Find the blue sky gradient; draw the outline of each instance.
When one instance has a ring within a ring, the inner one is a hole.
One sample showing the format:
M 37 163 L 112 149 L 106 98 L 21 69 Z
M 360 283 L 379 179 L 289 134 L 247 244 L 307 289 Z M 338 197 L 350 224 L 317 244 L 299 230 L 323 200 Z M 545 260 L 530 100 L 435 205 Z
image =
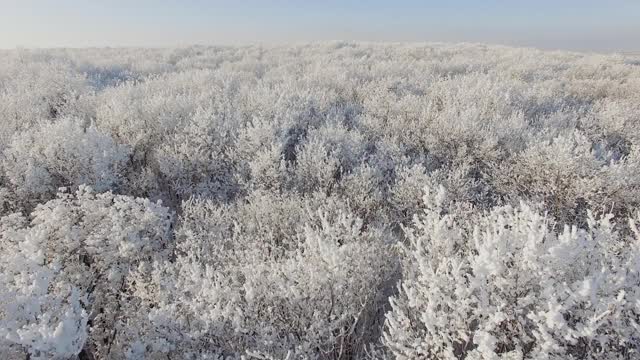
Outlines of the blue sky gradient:
M 0 0 L 0 48 L 29 47 L 144 46 L 166 46 L 196 44 L 230 44 L 298 42 L 332 40 L 481 42 L 544 48 L 595 51 L 640 51 L 640 0 L 599 0 L 478 1 L 464 0 L 455 1 L 305 0 L 212 0 L 128 0 L 95 1 L 59 0 Z

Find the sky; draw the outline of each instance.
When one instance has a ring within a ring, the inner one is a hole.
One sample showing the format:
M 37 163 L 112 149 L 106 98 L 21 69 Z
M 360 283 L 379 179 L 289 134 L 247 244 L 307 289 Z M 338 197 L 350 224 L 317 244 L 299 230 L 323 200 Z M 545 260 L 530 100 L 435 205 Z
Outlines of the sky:
M 191 45 L 240 44 L 272 44 L 335 40 L 432 42 L 475 42 L 544 48 L 602 52 L 621 51 L 640 52 L 640 0 L 452 0 L 448 1 L 390 0 L 209 0 L 0 0 L 0 48 L 140 46 L 158 47 Z

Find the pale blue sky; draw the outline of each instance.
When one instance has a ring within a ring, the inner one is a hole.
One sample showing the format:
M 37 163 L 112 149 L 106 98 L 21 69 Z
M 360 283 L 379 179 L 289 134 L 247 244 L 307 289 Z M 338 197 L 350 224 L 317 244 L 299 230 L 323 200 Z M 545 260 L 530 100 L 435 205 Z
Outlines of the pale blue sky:
M 499 0 L 420 1 L 416 0 L 381 1 L 377 0 L 226 0 L 127 0 L 98 1 L 94 0 L 0 0 L 0 48 L 28 47 L 143 46 L 163 46 L 197 44 L 276 43 L 333 40 L 393 41 L 456 41 L 495 43 L 557 49 L 605 51 L 640 51 L 640 0 L 539 0 L 535 1 Z

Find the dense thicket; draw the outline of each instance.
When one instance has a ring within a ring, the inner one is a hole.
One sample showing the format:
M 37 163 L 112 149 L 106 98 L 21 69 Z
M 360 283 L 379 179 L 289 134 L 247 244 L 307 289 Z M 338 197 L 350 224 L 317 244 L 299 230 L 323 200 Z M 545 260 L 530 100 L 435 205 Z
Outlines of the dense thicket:
M 637 226 L 640 197 L 640 57 L 556 52 L 479 45 L 335 43 L 278 47 L 196 47 L 170 49 L 11 50 L 0 54 L 0 357 L 40 359 L 212 359 L 217 358 L 298 359 L 640 359 L 640 239 Z

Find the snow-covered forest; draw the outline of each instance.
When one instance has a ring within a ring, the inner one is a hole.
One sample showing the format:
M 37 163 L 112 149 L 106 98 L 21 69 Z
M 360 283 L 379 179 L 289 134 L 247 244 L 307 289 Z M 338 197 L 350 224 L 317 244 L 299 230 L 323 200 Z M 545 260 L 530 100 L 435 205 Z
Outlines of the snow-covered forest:
M 640 359 L 640 56 L 587 54 L 465 44 L 378 44 L 336 42 L 291 46 L 197 47 L 166 49 L 0 50 L 0 359 L 468 359 Z

